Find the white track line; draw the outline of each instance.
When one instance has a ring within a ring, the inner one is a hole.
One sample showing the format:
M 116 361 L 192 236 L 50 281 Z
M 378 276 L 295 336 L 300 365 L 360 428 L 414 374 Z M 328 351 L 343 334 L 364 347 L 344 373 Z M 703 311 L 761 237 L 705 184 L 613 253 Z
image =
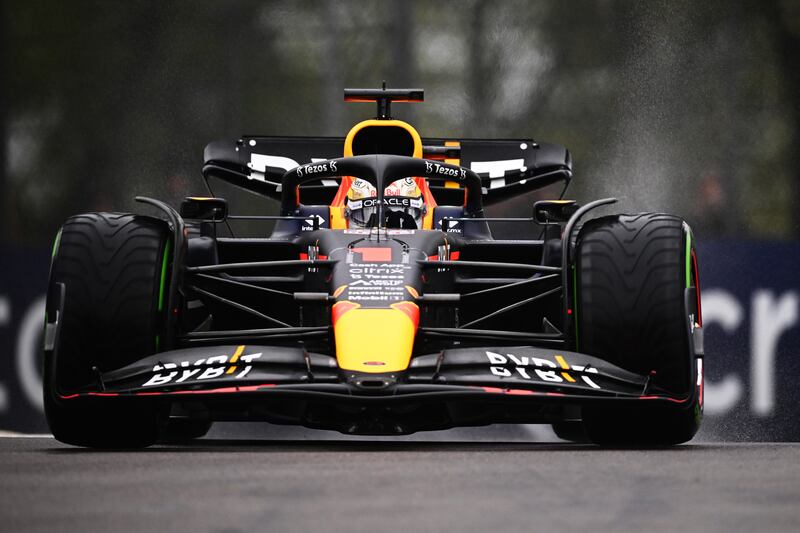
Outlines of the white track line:
M 0 438 L 53 438 L 52 434 L 30 434 L 14 432 L 10 431 L 0 430 Z

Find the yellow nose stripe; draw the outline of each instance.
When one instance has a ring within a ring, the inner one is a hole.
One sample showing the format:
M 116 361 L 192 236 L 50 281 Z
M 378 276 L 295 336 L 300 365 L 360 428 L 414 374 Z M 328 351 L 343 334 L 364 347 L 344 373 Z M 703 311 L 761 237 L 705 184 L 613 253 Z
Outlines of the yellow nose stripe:
M 411 357 L 416 329 L 415 324 L 409 315 L 401 309 L 392 308 L 353 308 L 340 315 L 336 321 L 334 327 L 337 360 L 341 369 L 375 373 L 401 371 L 407 368 Z

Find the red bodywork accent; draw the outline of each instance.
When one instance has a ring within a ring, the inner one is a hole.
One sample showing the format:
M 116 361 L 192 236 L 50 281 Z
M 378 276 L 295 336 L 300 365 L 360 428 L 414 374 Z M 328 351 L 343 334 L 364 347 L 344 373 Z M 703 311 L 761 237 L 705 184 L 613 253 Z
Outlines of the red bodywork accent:
M 332 323 L 334 327 L 341 316 L 348 311 L 357 308 L 361 305 L 348 301 L 341 301 L 334 304 L 331 311 L 332 315 Z
M 543 392 L 535 391 L 524 389 L 506 389 L 495 387 L 489 387 L 485 386 L 481 387 L 485 392 L 492 393 L 496 393 L 510 395 L 517 395 L 521 396 L 528 395 L 535 395 L 542 396 L 540 395 L 553 396 L 565 396 L 561 393 L 547 392 Z
M 450 253 L 450 259 L 448 260 L 455 261 L 459 260 L 460 256 L 460 251 L 454 251 Z M 439 259 L 438 255 L 430 255 L 432 256 L 428 256 L 428 260 L 433 261 L 437 260 Z
M 497 387 L 482 386 L 481 388 L 484 392 L 491 393 L 511 395 L 541 395 L 553 397 L 563 397 L 567 396 L 566 394 L 554 392 L 541 392 L 524 389 L 505 389 Z M 641 396 L 635 399 L 644 400 L 665 400 L 677 403 L 684 403 L 689 399 L 677 399 L 664 396 Z
M 388 263 L 392 261 L 392 249 L 387 247 L 357 247 L 350 249 L 355 253 L 360 253 L 364 262 L 384 262 Z
M 224 393 L 253 392 L 264 388 L 275 387 L 275 384 L 260 384 L 258 385 L 243 386 L 237 387 L 225 387 L 213 389 L 201 390 L 187 390 L 154 392 L 140 392 L 132 393 L 133 396 L 164 396 L 168 395 L 217 394 Z M 63 400 L 89 396 L 121 396 L 121 393 L 96 393 L 91 392 L 80 394 L 74 394 L 63 396 L 58 397 Z
M 66 400 L 82 397 L 115 397 L 138 396 L 163 396 L 186 395 L 200 395 L 251 392 L 256 392 L 261 389 L 276 387 L 275 383 L 266 383 L 257 385 L 223 387 L 203 390 L 190 390 L 139 392 L 125 394 L 108 392 L 104 393 L 96 392 L 80 393 L 65 395 L 59 395 L 59 399 Z M 559 397 L 566 397 L 564 393 L 531 391 L 526 389 L 505 389 L 497 387 L 481 386 L 477 387 L 488 393 L 525 396 L 527 395 Z M 688 399 L 679 399 L 662 396 L 654 396 L 641 396 L 635 399 L 644 400 L 664 400 L 679 404 L 686 403 Z M 703 394 L 701 381 L 700 390 L 701 399 Z
M 688 401 L 688 399 L 680 399 L 672 398 L 664 396 L 641 396 L 637 399 L 642 400 L 666 400 L 675 403 L 684 403 Z
M 391 305 L 392 308 L 397 309 L 401 311 L 407 315 L 411 320 L 416 331 L 419 321 L 419 310 L 418 306 L 410 302 L 399 302 Z

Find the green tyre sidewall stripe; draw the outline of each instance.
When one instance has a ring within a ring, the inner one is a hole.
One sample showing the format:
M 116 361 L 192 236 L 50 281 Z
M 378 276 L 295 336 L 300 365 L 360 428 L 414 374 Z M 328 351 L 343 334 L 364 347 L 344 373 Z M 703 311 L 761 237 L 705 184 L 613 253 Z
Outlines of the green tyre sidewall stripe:
M 58 231 L 55 237 L 52 249 L 51 256 L 51 261 L 55 258 L 56 254 L 58 251 L 60 244 L 61 237 L 62 235 L 63 227 L 58 230 Z
M 161 271 L 160 278 L 157 311 L 160 317 L 164 309 L 164 304 L 168 261 L 171 249 L 171 241 L 169 238 L 165 244 L 161 262 Z M 160 349 L 160 335 L 156 335 L 155 340 L 155 350 L 157 353 Z
M 686 288 L 690 288 L 692 279 L 692 261 L 691 257 L 692 241 L 692 235 L 691 230 L 686 224 L 685 229 L 686 236 L 685 243 L 685 280 Z

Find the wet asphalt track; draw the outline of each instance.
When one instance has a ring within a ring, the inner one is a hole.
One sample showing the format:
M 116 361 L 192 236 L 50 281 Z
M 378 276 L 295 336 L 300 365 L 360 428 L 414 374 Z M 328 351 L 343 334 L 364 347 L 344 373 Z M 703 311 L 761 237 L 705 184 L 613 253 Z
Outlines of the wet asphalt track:
M 515 437 L 510 442 L 358 441 L 295 440 L 291 441 L 204 439 L 185 447 L 159 447 L 133 452 L 100 452 L 67 447 L 49 438 L 0 438 L 0 531 L 200 531 L 223 532 L 254 531 L 286 532 L 301 531 L 352 532 L 383 531 L 567 532 L 608 531 L 800 531 L 800 444 L 696 444 L 661 450 L 606 450 L 558 443 L 524 442 Z

